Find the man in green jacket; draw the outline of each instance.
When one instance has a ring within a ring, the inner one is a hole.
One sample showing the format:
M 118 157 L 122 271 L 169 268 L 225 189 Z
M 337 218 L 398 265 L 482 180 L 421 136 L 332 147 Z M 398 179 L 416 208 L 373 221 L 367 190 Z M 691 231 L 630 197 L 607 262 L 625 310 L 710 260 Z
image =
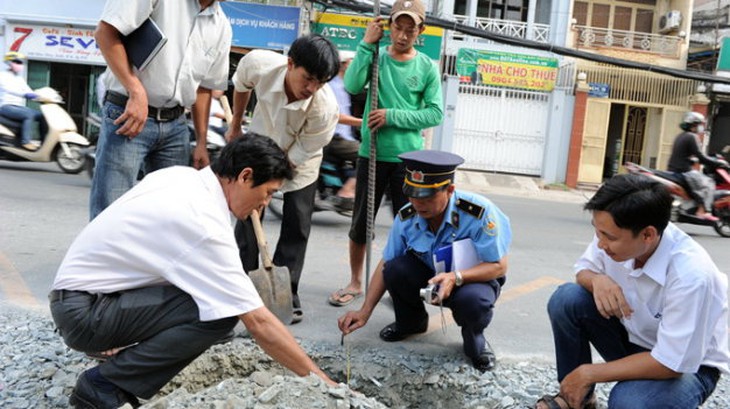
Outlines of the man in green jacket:
M 377 145 L 375 191 L 375 214 L 387 187 L 393 204 L 393 216 L 408 202 L 401 188 L 406 173 L 398 155 L 406 152 L 423 149 L 422 130 L 439 125 L 443 118 L 441 82 L 437 67 L 429 57 L 413 48 L 417 38 L 425 29 L 425 9 L 420 0 L 399 0 L 394 3 L 388 22 L 391 43 L 379 49 L 378 108 L 371 111 L 370 94 L 366 103 L 361 131 L 362 138 L 357 165 L 357 183 L 353 216 L 349 237 L 351 280 L 349 284 L 331 294 L 329 303 L 341 307 L 350 303 L 362 294 L 362 274 L 366 248 L 366 212 L 370 142 L 371 132 L 377 131 Z M 371 66 L 378 41 L 384 36 L 384 21 L 380 16 L 369 22 L 362 41 L 358 45 L 355 57 L 346 71 L 344 81 L 346 90 L 352 94 L 360 93 L 370 81 Z

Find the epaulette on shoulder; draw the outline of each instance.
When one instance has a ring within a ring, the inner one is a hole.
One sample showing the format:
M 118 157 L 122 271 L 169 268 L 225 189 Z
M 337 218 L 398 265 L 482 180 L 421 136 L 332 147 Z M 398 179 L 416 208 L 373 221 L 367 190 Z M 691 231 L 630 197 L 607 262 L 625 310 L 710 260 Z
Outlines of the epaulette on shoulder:
M 401 209 L 398 214 L 402 222 L 416 215 L 416 212 L 412 205 L 413 204 L 408 204 L 407 206 Z
M 457 199 L 455 205 L 459 209 L 463 211 L 472 216 L 476 217 L 477 219 L 481 219 L 484 213 L 485 209 L 484 207 L 473 203 L 464 199 Z

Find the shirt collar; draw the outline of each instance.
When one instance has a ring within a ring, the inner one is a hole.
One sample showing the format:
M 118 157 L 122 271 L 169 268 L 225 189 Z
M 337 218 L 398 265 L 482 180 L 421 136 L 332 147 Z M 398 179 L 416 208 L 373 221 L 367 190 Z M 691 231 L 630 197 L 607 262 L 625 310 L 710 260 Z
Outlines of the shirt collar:
M 225 214 L 231 213 L 230 211 L 226 197 L 220 182 L 217 176 L 208 165 L 199 171 L 201 179 L 208 191 L 210 191 L 221 211 Z
M 268 91 L 261 96 L 260 99 L 265 100 L 273 105 L 275 105 L 277 101 L 282 101 L 281 106 L 285 109 L 295 111 L 299 110 L 302 111 L 306 111 L 314 96 L 308 98 L 304 100 L 299 100 L 289 103 L 287 103 L 288 98 L 285 89 L 285 78 L 288 65 L 284 64 L 278 71 L 273 78 Z
M 215 15 L 216 13 L 220 8 L 219 1 L 215 0 L 211 5 L 207 7 L 203 10 L 198 13 L 202 16 L 207 15 Z M 200 7 L 200 2 L 197 0 L 195 0 L 196 6 L 197 4 L 198 10 Z
M 658 284 L 662 286 L 665 284 L 667 271 L 668 271 L 673 242 L 672 233 L 669 226 L 668 226 L 663 233 L 658 246 L 642 268 L 637 270 L 630 275 L 637 276 L 643 274 L 649 277 Z

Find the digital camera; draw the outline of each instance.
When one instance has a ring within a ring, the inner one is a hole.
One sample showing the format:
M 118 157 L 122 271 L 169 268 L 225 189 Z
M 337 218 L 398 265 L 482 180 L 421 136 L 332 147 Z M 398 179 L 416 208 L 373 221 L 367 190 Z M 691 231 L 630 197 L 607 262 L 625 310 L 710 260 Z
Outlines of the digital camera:
M 440 303 L 440 299 L 438 293 L 440 287 L 436 284 L 429 284 L 427 287 L 420 289 L 419 293 L 421 298 L 428 304 L 436 305 Z

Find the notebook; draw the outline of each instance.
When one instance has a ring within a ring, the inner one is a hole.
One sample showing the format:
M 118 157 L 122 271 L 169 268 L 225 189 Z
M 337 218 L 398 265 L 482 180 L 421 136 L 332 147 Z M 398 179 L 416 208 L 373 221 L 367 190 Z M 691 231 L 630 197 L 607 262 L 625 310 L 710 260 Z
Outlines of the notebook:
M 150 17 L 143 22 L 141 26 L 128 35 L 121 38 L 130 61 L 139 71 L 143 71 L 167 42 L 167 38 L 154 21 Z
M 459 240 L 440 248 L 434 252 L 433 257 L 435 273 L 446 272 L 468 269 L 482 262 L 479 259 L 473 241 L 469 238 Z

